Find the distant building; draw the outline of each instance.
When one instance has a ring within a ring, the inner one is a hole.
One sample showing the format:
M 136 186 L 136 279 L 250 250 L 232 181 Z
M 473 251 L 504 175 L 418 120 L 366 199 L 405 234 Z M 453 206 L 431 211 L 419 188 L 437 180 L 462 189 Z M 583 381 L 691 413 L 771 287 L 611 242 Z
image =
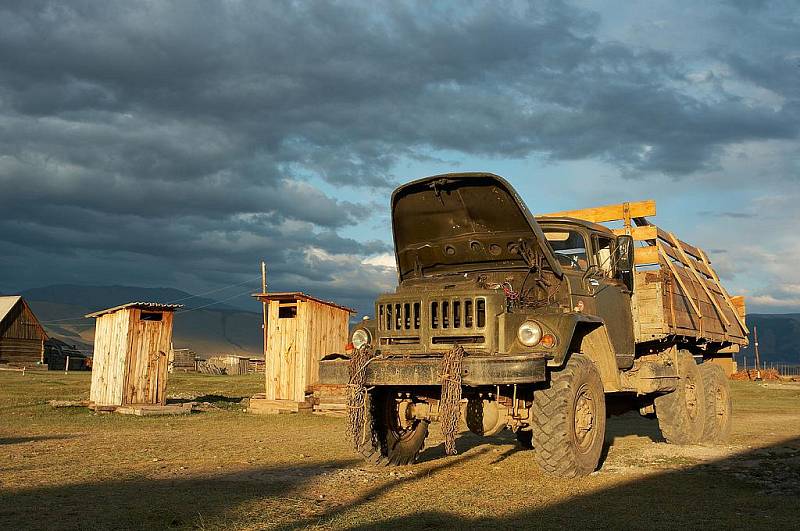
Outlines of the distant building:
M 45 343 L 45 353 L 44 355 L 48 370 L 66 370 L 69 363 L 68 370 L 72 371 L 79 370 L 91 370 L 91 357 L 84 352 L 78 349 L 76 345 L 71 345 L 56 338 L 49 338 Z
M 48 337 L 44 329 L 28 305 L 21 296 L 0 296 L 0 364 L 9 364 L 29 367 L 37 364 L 42 365 L 44 361 L 44 344 Z

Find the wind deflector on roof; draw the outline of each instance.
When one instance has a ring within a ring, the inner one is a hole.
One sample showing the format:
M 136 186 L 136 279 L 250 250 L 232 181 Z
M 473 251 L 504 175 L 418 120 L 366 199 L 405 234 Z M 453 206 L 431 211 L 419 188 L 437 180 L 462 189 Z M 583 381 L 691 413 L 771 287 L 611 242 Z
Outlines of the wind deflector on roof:
M 483 173 L 440 175 L 412 182 L 397 189 L 392 196 L 393 229 L 400 279 L 443 272 L 487 268 L 523 267 L 527 265 L 515 244 L 522 241 L 530 247 L 539 249 L 556 274 L 561 275 L 561 269 L 546 243 L 540 228 L 511 186 L 499 176 Z

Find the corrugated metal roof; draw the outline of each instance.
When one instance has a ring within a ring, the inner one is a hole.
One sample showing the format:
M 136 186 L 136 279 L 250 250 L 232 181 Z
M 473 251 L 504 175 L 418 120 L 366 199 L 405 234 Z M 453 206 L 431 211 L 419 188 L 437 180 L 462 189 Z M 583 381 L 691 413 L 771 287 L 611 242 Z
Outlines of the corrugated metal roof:
M 133 308 L 156 311 L 173 311 L 184 306 L 181 304 L 170 304 L 151 302 L 138 302 L 132 302 L 88 314 L 84 317 L 93 318 L 109 313 L 125 309 Z
M 0 296 L 0 323 L 2 321 L 21 298 L 21 296 Z
M 352 314 L 357 312 L 353 309 L 349 308 L 330 301 L 323 300 L 306 294 L 302 292 L 273 292 L 271 293 L 255 293 L 251 295 L 261 301 L 278 300 L 292 301 L 299 300 L 310 300 L 346 311 Z

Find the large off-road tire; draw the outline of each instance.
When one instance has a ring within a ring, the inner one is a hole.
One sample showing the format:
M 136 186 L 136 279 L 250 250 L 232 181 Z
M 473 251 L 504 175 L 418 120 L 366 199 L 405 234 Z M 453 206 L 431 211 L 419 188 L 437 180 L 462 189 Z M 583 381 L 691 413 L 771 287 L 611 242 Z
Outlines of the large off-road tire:
M 704 386 L 700 368 L 695 362 L 691 354 L 686 351 L 679 351 L 677 355 L 677 370 L 679 378 L 677 382 L 675 391 L 658 397 L 654 401 L 657 419 L 662 433 L 667 442 L 680 445 L 699 444 L 703 439 L 703 433 L 706 416 L 705 411 L 706 407 Z
M 368 393 L 366 408 L 367 413 L 366 426 L 369 431 L 366 435 L 364 444 L 360 445 L 359 451 L 366 460 L 374 464 L 395 465 L 406 465 L 414 462 L 424 447 L 424 443 L 428 433 L 429 421 L 425 420 L 414 420 L 405 427 L 401 426 L 398 403 L 390 391 L 378 388 Z
M 563 369 L 551 373 L 549 387 L 534 391 L 531 422 L 535 460 L 542 470 L 552 475 L 563 477 L 586 476 L 597 468 L 603 447 L 606 422 L 605 397 L 601 378 L 592 361 L 583 354 L 573 354 Z
M 705 420 L 702 441 L 708 443 L 719 443 L 724 442 L 729 438 L 731 428 L 732 403 L 729 382 L 722 367 L 712 363 L 703 363 L 700 367 L 701 374 L 705 391 Z

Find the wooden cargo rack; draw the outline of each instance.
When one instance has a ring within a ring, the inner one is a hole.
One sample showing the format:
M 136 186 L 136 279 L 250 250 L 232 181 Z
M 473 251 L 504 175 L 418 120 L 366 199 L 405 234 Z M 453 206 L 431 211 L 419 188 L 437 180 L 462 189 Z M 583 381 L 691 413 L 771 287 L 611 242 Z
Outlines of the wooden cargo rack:
M 646 218 L 656 216 L 656 204 L 654 199 L 546 214 L 541 217 L 569 217 L 600 224 L 622 222 L 622 227 L 610 228 L 615 235 L 627 234 L 640 244 L 634 251 L 635 272 L 632 305 L 636 342 L 647 342 L 673 335 L 684 336 L 737 345 L 747 345 L 749 332 L 745 322 L 745 305 L 743 296 L 731 297 L 722 285 L 705 252 L 700 248 L 682 241 L 673 234 L 654 225 Z

